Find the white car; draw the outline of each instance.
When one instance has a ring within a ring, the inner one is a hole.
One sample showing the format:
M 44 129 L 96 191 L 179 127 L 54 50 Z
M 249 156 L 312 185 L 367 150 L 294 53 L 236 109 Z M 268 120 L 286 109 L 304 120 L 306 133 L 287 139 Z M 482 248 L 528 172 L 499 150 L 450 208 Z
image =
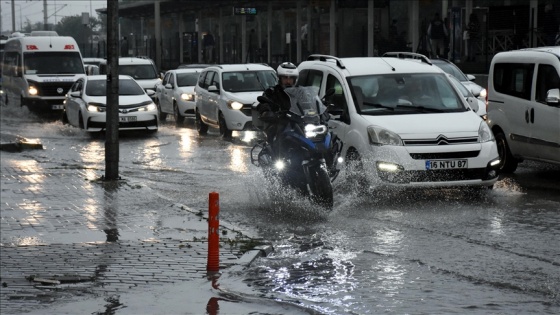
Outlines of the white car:
M 218 128 L 222 137 L 230 138 L 233 131 L 254 130 L 252 123 L 252 105 L 257 101 L 257 97 L 262 95 L 264 90 L 277 84 L 276 71 L 270 67 L 262 64 L 232 64 L 228 65 L 218 65 L 205 68 L 200 75 L 195 90 L 195 124 L 200 135 L 206 134 L 209 127 Z
M 131 76 L 145 90 L 151 89 L 155 91 L 156 86 L 161 83 L 161 75 L 158 71 L 154 61 L 148 58 L 132 57 L 121 57 L 118 59 L 119 69 L 119 74 Z M 107 60 L 102 58 L 99 71 L 100 74 L 107 74 Z
M 65 107 L 62 118 L 64 122 L 88 131 L 93 136 L 106 129 L 106 123 L 107 101 L 106 89 L 107 79 L 106 75 L 94 75 L 78 79 L 72 86 L 68 93 L 66 94 Z M 143 130 L 154 132 L 158 130 L 158 114 L 156 106 L 153 102 L 149 95 L 156 93 L 152 90 L 145 91 L 131 76 L 119 75 L 119 130 Z
M 299 85 L 318 87 L 319 96 L 327 95 L 327 102 L 335 106 L 328 126 L 343 143 L 341 155 L 346 161 L 348 179 L 366 187 L 449 187 L 468 186 L 478 188 L 491 188 L 498 179 L 496 168 L 499 161 L 496 143 L 488 124 L 473 112 L 442 70 L 434 66 L 423 56 L 415 60 L 389 57 L 341 58 L 322 55 L 312 55 L 299 65 Z M 333 89 L 335 94 L 328 97 Z
M 170 70 L 165 73 L 162 83 L 156 86 L 155 102 L 160 112 L 160 120 L 165 120 L 168 114 L 173 114 L 177 125 L 181 125 L 189 114 L 194 116 L 195 103 L 194 100 L 194 87 L 198 80 L 199 75 L 204 67 L 200 68 L 190 68 Z

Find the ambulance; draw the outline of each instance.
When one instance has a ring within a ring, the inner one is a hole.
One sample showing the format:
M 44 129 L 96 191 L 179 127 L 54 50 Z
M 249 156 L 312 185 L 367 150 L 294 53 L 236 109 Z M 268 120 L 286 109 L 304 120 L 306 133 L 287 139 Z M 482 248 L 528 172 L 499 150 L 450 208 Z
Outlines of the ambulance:
M 7 106 L 25 106 L 34 111 L 47 112 L 60 111 L 64 110 L 64 103 L 65 95 L 76 80 L 85 76 L 85 72 L 82 57 L 77 43 L 72 37 L 62 36 L 28 36 L 20 34 L 9 38 L 5 44 L 2 62 L 2 82 L 4 93 L 4 100 Z

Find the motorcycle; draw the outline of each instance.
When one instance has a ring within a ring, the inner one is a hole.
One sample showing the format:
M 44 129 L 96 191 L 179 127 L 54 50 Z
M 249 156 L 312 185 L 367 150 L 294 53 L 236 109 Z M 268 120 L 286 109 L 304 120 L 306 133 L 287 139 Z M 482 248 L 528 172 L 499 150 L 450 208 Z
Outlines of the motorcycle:
M 333 189 L 332 184 L 339 172 L 337 165 L 342 147 L 341 141 L 328 130 L 327 121 L 329 116 L 326 112 L 327 108 L 319 98 L 315 87 L 305 87 L 297 86 L 284 89 L 290 99 L 291 106 L 289 110 L 277 112 L 273 122 L 264 121 L 258 112 L 258 106 L 263 103 L 273 104 L 271 100 L 264 96 L 259 96 L 252 109 L 252 118 L 253 124 L 257 129 L 266 130 L 269 123 L 275 123 L 283 129 L 278 133 L 272 145 L 265 140 L 258 142 L 251 150 L 251 163 L 258 167 L 262 167 L 265 176 L 270 179 L 275 178 L 279 179 L 281 184 L 294 188 L 305 196 L 309 196 L 311 200 L 326 208 L 333 208 Z

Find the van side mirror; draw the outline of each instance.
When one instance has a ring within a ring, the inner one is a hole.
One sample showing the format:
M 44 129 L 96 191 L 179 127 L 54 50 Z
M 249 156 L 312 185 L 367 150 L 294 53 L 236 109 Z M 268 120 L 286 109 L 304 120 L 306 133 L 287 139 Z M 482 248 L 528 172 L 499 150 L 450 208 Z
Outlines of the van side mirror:
M 208 91 L 211 92 L 218 94 L 219 94 L 219 90 L 217 86 L 216 85 L 212 85 L 208 87 Z
M 556 105 L 556 106 L 560 105 L 560 89 L 552 89 L 547 91 L 546 99 L 546 103 L 550 105 Z

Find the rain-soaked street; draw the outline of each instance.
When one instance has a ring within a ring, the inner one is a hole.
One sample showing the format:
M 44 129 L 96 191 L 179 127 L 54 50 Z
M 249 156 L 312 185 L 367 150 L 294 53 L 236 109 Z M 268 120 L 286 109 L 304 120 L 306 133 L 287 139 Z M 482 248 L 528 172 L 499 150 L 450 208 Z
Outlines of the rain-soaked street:
M 119 174 L 124 178 L 133 178 L 156 190 L 161 197 L 197 209 L 205 209 L 209 192 L 215 191 L 220 194 L 220 218 L 272 243 L 274 252 L 255 261 L 249 269 L 237 274 L 226 274 L 222 282 L 237 283 L 235 290 L 254 296 L 284 301 L 308 308 L 322 314 L 560 314 L 560 166 L 528 162 L 522 163 L 514 175 L 502 176 L 493 190 L 476 197 L 464 190 L 388 191 L 376 194 L 353 191 L 346 183 L 345 174 L 341 174 L 335 183 L 335 206 L 330 212 L 314 207 L 293 194 L 267 185 L 259 169 L 250 164 L 249 151 L 257 135 L 251 132 L 234 134 L 234 141 L 223 141 L 214 130 L 204 137 L 198 135 L 190 120 L 181 128 L 167 121 L 156 134 L 121 134 Z M 101 177 L 104 170 L 104 139 L 91 139 L 86 132 L 57 121 L 39 119 L 25 109 L 2 107 L 1 133 L 22 136 L 42 143 L 45 149 L 20 153 L 36 161 L 86 169 Z M 176 212 L 162 208 L 159 214 L 162 225 L 172 225 L 177 218 Z

